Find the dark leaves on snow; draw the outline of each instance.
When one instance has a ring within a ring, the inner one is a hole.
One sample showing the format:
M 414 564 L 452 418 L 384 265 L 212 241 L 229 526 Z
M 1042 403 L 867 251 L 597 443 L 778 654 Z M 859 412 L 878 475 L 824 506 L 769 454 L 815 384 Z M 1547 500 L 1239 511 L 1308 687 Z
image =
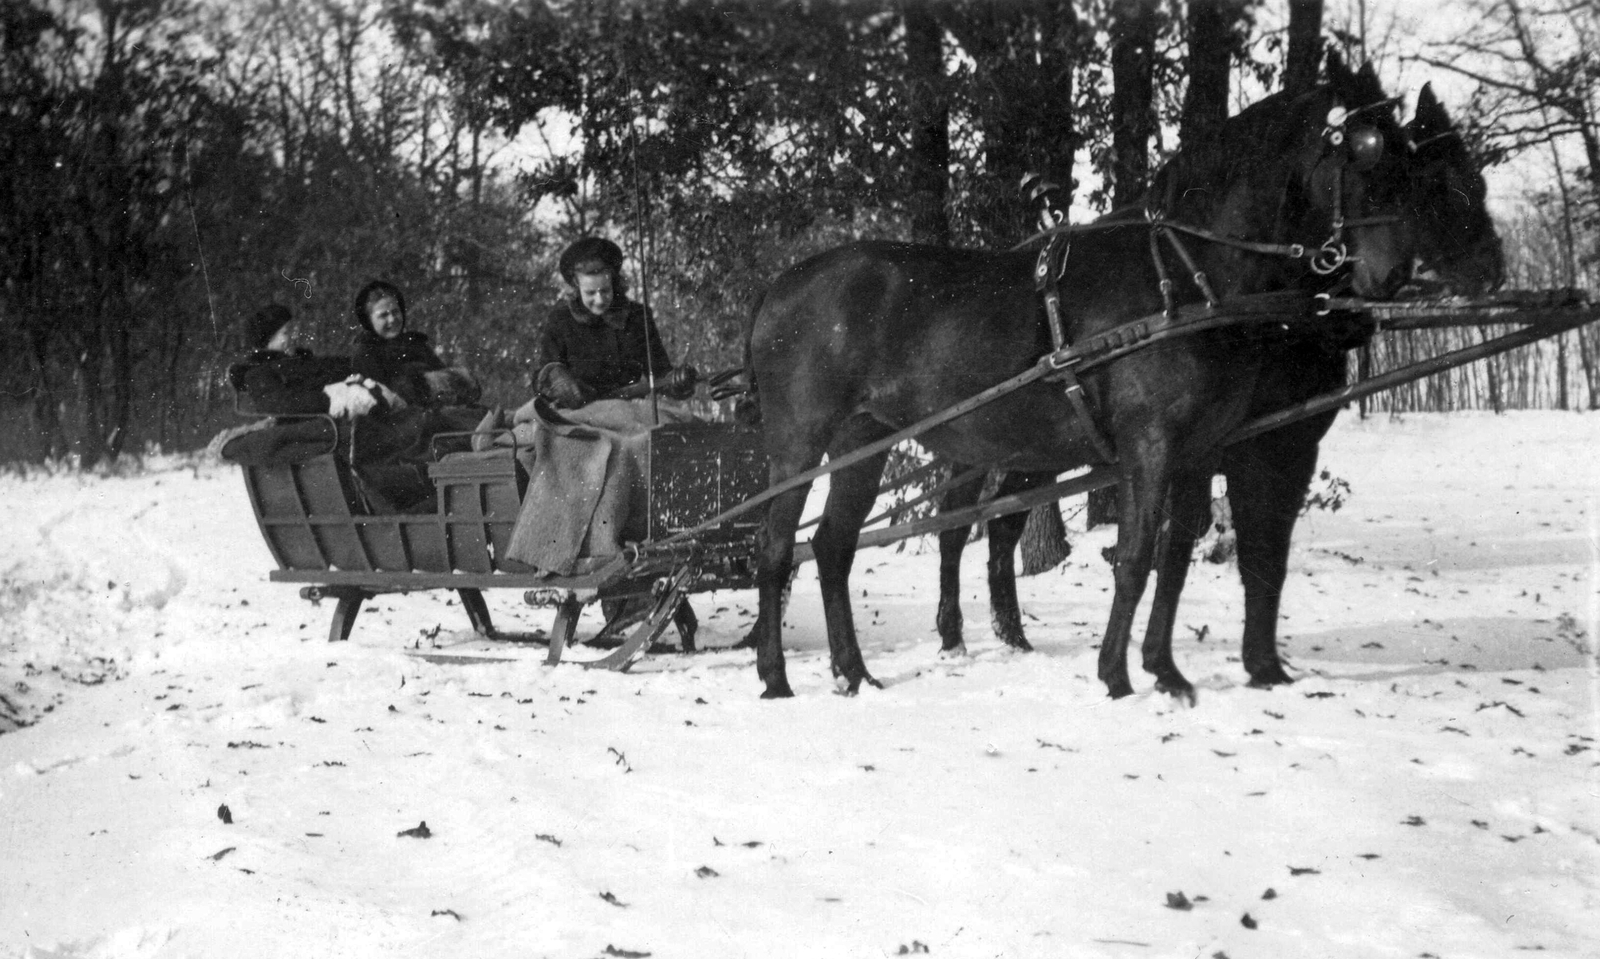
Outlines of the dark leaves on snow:
M 229 825 L 233 824 L 233 819 L 230 808 L 225 804 L 220 804 L 216 812 L 216 815 L 222 823 Z
M 1402 820 L 1402 824 L 1410 826 L 1422 826 L 1426 824 L 1424 819 L 1421 817 L 1413 814 L 1406 819 Z
M 1316 875 L 1320 874 L 1320 870 L 1312 867 L 1300 867 L 1288 866 L 1291 876 L 1310 875 Z
M 619 957 L 619 959 L 643 959 L 652 955 L 652 953 L 645 951 L 638 951 L 621 948 L 608 944 L 603 951 L 604 955 L 615 957 Z
M 1188 911 L 1193 908 L 1193 904 L 1185 894 L 1181 891 L 1166 893 L 1165 901 L 1166 908 L 1182 911 Z
M 426 839 L 431 838 L 432 834 L 425 821 L 420 821 L 418 825 L 409 829 L 402 830 L 397 833 L 397 837 L 408 838 Z
M 614 894 L 609 891 L 605 891 L 598 894 L 602 900 L 614 906 L 621 908 L 627 908 L 628 904 L 624 903 L 617 898 Z
M 1248 913 L 1244 913 L 1240 920 L 1240 924 L 1245 928 L 1253 930 L 1258 927 L 1258 922 Z
M 549 843 L 559 848 L 562 846 L 562 841 L 550 834 L 535 834 L 535 839 Z
M 213 861 L 218 861 L 235 851 L 237 847 L 231 846 L 222 849 L 208 857 Z
M 718 877 L 720 874 L 709 866 L 700 866 L 695 871 L 695 875 L 702 879 Z
M 431 917 L 447 916 L 461 922 L 463 917 L 453 909 L 445 909 L 436 909 L 431 911 Z

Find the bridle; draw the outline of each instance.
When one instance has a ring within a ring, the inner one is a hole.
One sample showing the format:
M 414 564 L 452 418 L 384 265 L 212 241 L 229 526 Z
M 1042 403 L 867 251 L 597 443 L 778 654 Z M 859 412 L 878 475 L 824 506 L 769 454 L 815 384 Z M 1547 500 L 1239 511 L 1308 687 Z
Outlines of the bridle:
M 1165 311 L 1170 316 L 1174 309 L 1173 284 L 1158 242 L 1160 236 L 1178 255 L 1210 308 L 1220 300 L 1179 234 L 1254 253 L 1308 261 L 1308 267 L 1319 276 L 1329 276 L 1356 259 L 1347 251 L 1345 230 L 1391 224 L 1403 219 L 1395 213 L 1349 218 L 1345 216 L 1344 177 L 1350 167 L 1362 172 L 1374 168 L 1382 158 L 1384 146 L 1383 134 L 1370 124 L 1351 127 L 1352 120 L 1369 111 L 1394 106 L 1400 98 L 1387 98 L 1350 110 L 1336 104 L 1328 113 L 1322 136 L 1326 152 L 1335 156 L 1331 234 L 1314 250 L 1305 244 L 1256 241 L 1230 236 L 1173 219 L 1159 206 L 1146 205 L 1143 220 L 1150 228 L 1150 252 L 1158 273 Z M 1013 248 L 1022 249 L 1041 239 L 1049 240 L 1041 250 L 1035 269 L 1035 282 L 1048 282 L 1064 268 L 1073 233 L 1128 226 L 1128 220 L 1105 220 L 1075 226 L 1067 223 L 1064 213 L 1051 203 L 1056 186 L 1030 174 L 1021 185 L 1031 201 L 1039 206 L 1042 230 Z
M 1324 157 L 1331 152 L 1335 157 L 1331 233 L 1313 252 L 1306 244 L 1256 241 L 1230 236 L 1170 218 L 1160 207 L 1145 206 L 1142 221 L 1148 228 L 1150 255 L 1158 275 L 1164 319 L 1171 322 L 1178 313 L 1167 263 L 1161 252 L 1162 239 L 1178 254 L 1211 313 L 1218 310 L 1220 299 L 1181 236 L 1264 255 L 1307 261 L 1311 272 L 1327 277 L 1354 260 L 1345 244 L 1345 230 L 1399 222 L 1401 217 L 1392 214 L 1345 218 L 1344 178 L 1347 167 L 1362 172 L 1374 168 L 1382 158 L 1385 145 L 1382 132 L 1369 124 L 1346 130 L 1351 119 L 1373 109 L 1390 107 L 1399 100 L 1389 97 L 1349 111 L 1337 104 L 1329 111 L 1323 131 Z M 1067 341 L 1058 280 L 1064 271 L 1074 233 L 1120 228 L 1141 222 L 1112 215 L 1090 224 L 1068 224 L 1065 213 L 1052 199 L 1059 197 L 1059 187 L 1032 173 L 1022 181 L 1021 190 L 1038 209 L 1042 229 L 1012 249 L 1023 249 L 1042 239 L 1046 241 L 1038 254 L 1033 272 L 1035 287 L 1043 300 L 1055 354 L 1060 355 Z M 1086 427 L 1086 435 L 1103 462 L 1117 462 L 1112 444 L 1096 429 L 1082 388 L 1070 364 L 1052 365 L 1065 386 L 1065 395 Z M 1235 296 L 1234 308 L 1250 312 L 1264 307 L 1270 312 L 1282 293 Z

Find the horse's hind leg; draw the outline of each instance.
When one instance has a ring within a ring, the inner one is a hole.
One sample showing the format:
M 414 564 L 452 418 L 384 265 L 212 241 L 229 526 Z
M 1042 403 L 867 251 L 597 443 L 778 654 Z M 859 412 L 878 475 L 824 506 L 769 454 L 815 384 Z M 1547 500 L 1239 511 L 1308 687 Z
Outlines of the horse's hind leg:
M 964 525 L 958 528 L 945 530 L 939 534 L 940 560 L 940 589 L 935 625 L 942 641 L 941 652 L 945 654 L 964 655 L 966 651 L 964 640 L 964 619 L 960 605 L 960 566 L 964 550 L 971 536 L 971 525 Z M 968 507 L 976 502 L 981 492 L 983 477 L 979 476 L 967 483 L 953 487 L 946 491 L 939 508 L 941 512 Z M 967 468 L 955 463 L 951 468 L 957 475 Z
M 989 542 L 988 581 L 990 596 L 992 626 L 997 636 L 1009 647 L 1029 652 L 1033 648 L 1025 636 L 1016 588 L 1015 553 L 1028 519 L 1028 513 L 1024 511 L 995 518 L 989 522 L 987 529 Z M 1054 479 L 1054 474 L 1008 472 L 1002 475 L 996 495 L 1007 496 L 1037 488 Z
M 1292 534 L 1315 468 L 1319 441 L 1331 423 L 1332 416 L 1298 423 L 1231 447 L 1223 463 L 1237 541 L 1237 561 L 1245 593 L 1245 621 L 1241 655 L 1252 686 L 1263 688 L 1294 682 L 1284 668 L 1277 648 L 1277 625 Z
M 830 487 L 822 518 L 811 541 L 817 568 L 830 648 L 832 670 L 842 695 L 856 695 L 862 682 L 881 687 L 865 667 L 853 623 L 848 581 L 857 549 L 859 533 L 874 504 L 888 453 L 884 452 L 830 475 Z M 833 450 L 839 453 L 865 444 L 889 432 L 874 421 L 859 419 L 849 424 Z
M 783 601 L 792 574 L 795 533 L 810 489 L 808 484 L 778 495 L 770 502 L 766 518 L 757 536 L 756 557 L 756 583 L 759 600 L 757 621 L 752 631 L 757 651 L 756 657 L 758 676 L 765 685 L 762 699 L 787 698 L 793 695 L 787 679 L 781 640 Z M 795 475 L 804 470 L 796 469 L 784 475 Z M 774 484 L 781 481 L 774 469 Z
M 1174 477 L 1169 494 L 1166 520 L 1157 542 L 1155 563 L 1157 582 L 1142 650 L 1143 668 L 1156 677 L 1156 688 L 1192 705 L 1196 698 L 1194 688 L 1177 667 L 1172 652 L 1172 637 L 1178 605 L 1190 566 L 1195 543 L 1209 523 L 1209 473 L 1186 472 Z

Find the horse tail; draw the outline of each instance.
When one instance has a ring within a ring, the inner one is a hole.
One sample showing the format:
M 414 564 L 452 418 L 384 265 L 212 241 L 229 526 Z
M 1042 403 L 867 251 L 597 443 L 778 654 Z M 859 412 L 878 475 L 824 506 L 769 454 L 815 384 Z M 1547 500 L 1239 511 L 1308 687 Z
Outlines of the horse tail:
M 761 421 L 758 388 L 754 369 L 751 359 L 751 341 L 755 322 L 763 306 L 767 293 L 767 289 L 762 289 L 755 295 L 743 329 L 742 352 L 744 391 L 734 405 L 734 421 L 748 427 L 760 426 Z

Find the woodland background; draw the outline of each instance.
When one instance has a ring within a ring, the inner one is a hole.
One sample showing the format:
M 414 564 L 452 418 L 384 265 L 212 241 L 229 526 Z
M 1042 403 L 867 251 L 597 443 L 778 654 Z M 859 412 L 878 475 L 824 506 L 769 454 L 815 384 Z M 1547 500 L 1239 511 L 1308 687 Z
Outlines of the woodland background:
M 1102 211 L 1134 199 L 1161 158 L 1264 92 L 1312 83 L 1326 47 L 1375 63 L 1392 90 L 1397 76 L 1451 78 L 1465 94 L 1444 99 L 1485 163 L 1520 162 L 1526 191 L 1499 210 L 1514 287 L 1600 286 L 1600 7 L 1561 0 L 1464 0 L 1436 13 L 1424 39 L 1374 2 L 1306 0 L 878 0 L 874 2 L 487 0 L 0 0 L 0 464 L 45 463 L 89 470 L 150 451 L 192 449 L 235 418 L 224 371 L 241 350 L 238 320 L 274 301 L 313 325 L 319 351 L 338 353 L 353 329 L 348 304 L 367 279 L 385 277 L 406 290 L 411 322 L 486 381 L 488 401 L 514 405 L 529 396 L 528 358 L 547 304 L 559 294 L 554 255 L 576 235 L 599 230 L 623 243 L 675 355 L 709 371 L 737 364 L 739 328 L 761 284 L 804 255 L 850 238 L 876 237 L 1007 247 L 1032 229 L 1015 185 L 1032 170 L 1074 189 L 1076 210 Z M 1600 341 L 1582 330 L 1370 400 L 1373 411 L 1600 407 Z M 1354 361 L 1381 370 L 1491 331 L 1431 331 L 1388 341 Z

